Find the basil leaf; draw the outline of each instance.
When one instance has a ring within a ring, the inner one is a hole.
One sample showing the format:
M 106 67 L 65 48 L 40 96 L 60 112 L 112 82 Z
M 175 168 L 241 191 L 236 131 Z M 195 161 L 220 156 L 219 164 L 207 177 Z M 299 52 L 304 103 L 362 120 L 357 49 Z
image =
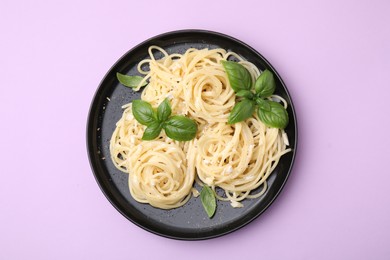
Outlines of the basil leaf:
M 117 71 L 116 76 L 117 78 L 121 84 L 127 87 L 131 87 L 133 88 L 138 86 L 143 79 L 143 77 L 139 76 L 131 76 L 122 74 L 118 72 Z M 147 85 L 147 84 L 146 80 L 141 86 L 141 87 Z
M 287 125 L 289 120 L 287 111 L 286 110 L 282 105 L 276 102 L 273 101 L 263 100 L 269 104 L 269 106 L 270 110 L 267 110 L 261 107 L 259 107 L 257 112 L 260 119 L 263 123 L 270 127 L 278 128 L 280 129 L 284 129 Z
M 246 99 L 253 99 L 254 95 L 250 90 L 241 90 L 237 92 L 236 95 L 236 96 L 248 98 Z
M 155 113 L 152 107 L 149 103 L 142 100 L 133 100 L 132 105 L 132 112 L 135 118 L 139 123 L 147 126 L 156 121 Z
M 210 218 L 215 214 L 216 208 L 216 201 L 215 196 L 213 190 L 209 187 L 205 185 L 202 189 L 200 195 L 201 201 L 204 208 L 209 218 Z
M 152 140 L 158 137 L 161 131 L 162 127 L 161 123 L 157 122 L 152 122 L 152 123 L 148 125 L 144 132 L 143 137 L 142 135 L 142 140 Z
M 233 124 L 239 122 L 240 122 L 252 116 L 253 113 L 255 108 L 255 104 L 254 101 L 247 99 L 243 99 L 243 100 L 235 104 L 229 116 L 228 121 L 229 124 Z
M 196 122 L 184 116 L 176 115 L 178 116 L 173 116 L 168 119 L 163 125 L 166 135 L 172 139 L 179 141 L 187 141 L 191 140 L 195 137 L 197 130 L 197 126 Z
M 168 99 L 164 99 L 164 101 L 158 106 L 157 111 L 157 119 L 159 122 L 163 122 L 167 120 L 171 114 L 172 112 L 171 107 L 169 103 Z
M 255 90 L 259 97 L 264 97 L 262 98 L 268 97 L 274 93 L 275 89 L 275 83 L 273 74 L 268 70 L 266 70 L 261 73 L 261 74 L 257 79 L 255 83 Z
M 252 87 L 252 79 L 250 74 L 246 68 L 240 64 L 236 62 L 228 61 L 222 61 L 222 64 L 228 76 L 229 81 L 232 88 L 235 92 L 237 92 L 241 90 L 250 90 Z
M 268 101 L 261 98 L 257 98 L 256 101 L 256 102 L 262 110 L 271 111 L 271 106 L 269 102 Z

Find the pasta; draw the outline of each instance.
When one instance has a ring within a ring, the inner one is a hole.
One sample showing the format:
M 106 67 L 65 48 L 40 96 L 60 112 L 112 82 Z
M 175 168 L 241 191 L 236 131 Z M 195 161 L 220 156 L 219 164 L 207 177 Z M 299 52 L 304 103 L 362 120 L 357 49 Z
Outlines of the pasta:
M 252 63 L 243 60 L 238 54 L 221 49 L 189 49 L 183 54 L 169 54 L 162 48 L 152 45 L 149 49 L 149 58 L 142 60 L 138 65 L 138 71 L 145 76 L 135 90 L 139 90 L 145 81 L 150 81 L 141 94 L 141 99 L 148 102 L 155 108 L 165 99 L 169 99 L 173 114 L 184 115 L 195 120 L 198 125 L 198 132 L 193 140 L 185 142 L 175 141 L 166 136 L 163 130 L 154 141 L 141 141 L 142 135 L 145 129 L 133 116 L 131 103 L 125 105 L 123 115 L 117 123 L 110 142 L 111 159 L 118 169 L 129 174 L 129 189 L 133 198 L 140 203 L 148 203 L 155 207 L 166 209 L 180 207 L 190 199 L 192 193 L 199 194 L 192 188 L 195 181 L 202 185 L 209 185 L 213 190 L 222 189 L 224 195 L 215 195 L 219 200 L 230 201 L 232 207 L 243 207 L 242 200 L 260 197 L 267 190 L 267 179 L 275 168 L 281 156 L 290 151 L 286 133 L 282 130 L 265 126 L 256 115 L 244 121 L 231 125 L 227 123 L 229 114 L 235 104 L 236 95 L 230 86 L 225 70 L 220 63 L 230 57 L 234 58 L 249 71 L 254 81 L 261 73 Z M 273 95 L 270 99 L 277 100 L 287 107 L 287 102 L 280 97 Z M 155 59 L 156 51 L 163 55 L 162 59 Z M 260 187 L 260 192 L 252 193 Z

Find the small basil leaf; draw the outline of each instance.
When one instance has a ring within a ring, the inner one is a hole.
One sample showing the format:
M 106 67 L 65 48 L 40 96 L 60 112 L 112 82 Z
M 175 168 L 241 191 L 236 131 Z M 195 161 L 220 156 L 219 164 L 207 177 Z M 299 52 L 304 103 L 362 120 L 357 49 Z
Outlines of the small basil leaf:
M 222 61 L 222 64 L 228 76 L 229 81 L 232 88 L 235 92 L 237 92 L 241 90 L 250 90 L 252 87 L 252 79 L 250 74 L 246 68 L 240 64 L 236 62 L 228 61 Z
M 256 102 L 261 109 L 267 111 L 271 111 L 271 106 L 269 102 L 270 101 L 265 100 L 261 98 L 257 98 L 256 101 Z
M 161 131 L 162 127 L 161 123 L 157 122 L 152 122 L 152 123 L 148 125 L 144 132 L 143 137 L 142 135 L 142 140 L 152 140 L 158 137 Z
M 283 129 L 287 126 L 289 120 L 287 111 L 286 110 L 282 105 L 278 103 L 273 101 L 270 101 L 264 100 L 269 103 L 270 110 L 266 110 L 259 107 L 257 112 L 260 119 L 267 126 L 276 128 Z
M 197 126 L 196 122 L 184 116 L 176 115 L 178 116 L 173 116 L 168 119 L 163 125 L 166 135 L 172 139 L 179 141 L 187 141 L 191 140 L 195 137 L 197 130 Z
M 252 116 L 253 113 L 255 108 L 255 102 L 248 99 L 243 99 L 243 100 L 237 103 L 236 104 L 233 108 L 229 116 L 228 121 L 229 124 L 233 124 L 239 122 L 240 122 Z
M 139 123 L 147 126 L 152 123 L 156 121 L 157 121 L 156 118 L 155 113 L 152 107 L 149 103 L 142 100 L 133 100 L 132 105 L 132 112 L 135 118 Z
M 118 72 L 116 74 L 117 78 L 121 84 L 127 87 L 131 87 L 133 88 L 138 86 L 143 79 L 143 77 L 139 76 L 131 76 L 122 74 Z M 146 80 L 141 86 L 141 87 L 146 85 L 147 84 Z
M 201 201 L 204 208 L 209 218 L 210 218 L 215 214 L 216 208 L 216 201 L 215 196 L 213 190 L 209 187 L 205 185 L 202 189 L 200 195 Z
M 236 95 L 236 96 L 248 98 L 246 99 L 253 99 L 254 95 L 250 90 L 241 90 L 237 92 Z
M 157 119 L 159 122 L 163 122 L 167 120 L 168 119 L 172 112 L 171 107 L 169 103 L 168 99 L 164 99 L 164 101 L 160 103 L 160 104 L 157 109 Z
M 263 98 L 268 97 L 274 93 L 275 89 L 275 83 L 273 74 L 268 70 L 266 70 L 261 73 L 261 74 L 257 79 L 255 83 L 255 90 L 258 95 Z

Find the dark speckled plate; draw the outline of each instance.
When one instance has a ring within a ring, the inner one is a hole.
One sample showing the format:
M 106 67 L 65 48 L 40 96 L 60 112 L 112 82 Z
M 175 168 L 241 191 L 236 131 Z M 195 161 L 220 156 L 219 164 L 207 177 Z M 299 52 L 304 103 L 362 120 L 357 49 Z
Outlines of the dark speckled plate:
M 209 239 L 229 233 L 249 223 L 267 209 L 281 191 L 291 171 L 296 152 L 297 136 L 296 118 L 291 98 L 285 85 L 277 72 L 265 58 L 249 46 L 238 40 L 222 34 L 208 31 L 194 30 L 186 30 L 166 33 L 149 39 L 130 50 L 108 71 L 97 90 L 91 105 L 87 126 L 87 144 L 90 162 L 97 182 L 107 198 L 118 211 L 135 224 L 153 233 L 170 238 L 189 240 Z M 283 157 L 269 179 L 269 187 L 266 193 L 260 198 L 251 200 L 244 200 L 244 208 L 232 208 L 228 202 L 218 202 L 216 213 L 212 219 L 208 218 L 202 207 L 200 198 L 191 198 L 189 202 L 180 208 L 169 210 L 156 209 L 147 204 L 141 204 L 135 201 L 131 196 L 128 189 L 128 175 L 116 169 L 110 159 L 109 141 L 115 128 L 115 123 L 120 119 L 122 112 L 121 106 L 139 98 L 141 92 L 135 92 L 121 85 L 116 78 L 116 72 L 127 74 L 135 74 L 138 62 L 148 56 L 147 50 L 150 45 L 158 45 L 171 53 L 175 52 L 182 53 L 190 47 L 201 48 L 221 48 L 234 51 L 263 70 L 268 69 L 274 72 L 277 85 L 276 93 L 285 98 L 289 104 L 288 112 L 290 121 L 286 131 L 290 140 L 290 147 L 294 150 Z

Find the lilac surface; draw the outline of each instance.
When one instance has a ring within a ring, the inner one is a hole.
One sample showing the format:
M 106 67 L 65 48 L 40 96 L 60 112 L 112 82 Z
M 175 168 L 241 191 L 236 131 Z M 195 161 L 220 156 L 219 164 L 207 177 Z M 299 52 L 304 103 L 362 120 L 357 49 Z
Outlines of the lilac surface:
M 247 258 L 280 259 L 390 259 L 390 191 L 389 148 L 390 50 L 390 1 L 240 1 L 231 6 L 225 1 L 196 1 L 189 4 L 181 1 L 0 1 L 0 29 L 1 33 L 0 64 L 1 77 L 0 96 L 1 135 L 0 228 L 0 259 L 153 259 L 197 259 L 207 253 L 207 259 L 243 259 Z M 299 126 L 299 150 L 292 174 L 285 188 L 274 204 L 259 218 L 239 231 L 213 240 L 190 242 L 171 240 L 148 233 L 122 217 L 106 199 L 95 181 L 88 161 L 85 141 L 86 123 L 89 106 L 99 82 L 114 62 L 133 46 L 152 36 L 169 31 L 188 28 L 207 29 L 227 34 L 246 42 L 264 55 L 283 77 L 295 103 Z

